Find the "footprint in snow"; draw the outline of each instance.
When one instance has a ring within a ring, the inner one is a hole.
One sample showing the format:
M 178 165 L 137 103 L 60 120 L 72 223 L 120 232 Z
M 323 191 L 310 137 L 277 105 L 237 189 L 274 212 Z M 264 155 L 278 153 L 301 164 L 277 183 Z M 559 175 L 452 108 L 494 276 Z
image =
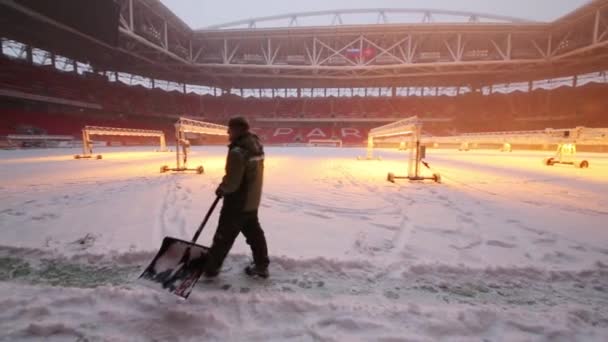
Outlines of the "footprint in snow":
M 39 221 L 43 221 L 55 219 L 59 217 L 57 214 L 51 213 L 42 213 L 44 214 L 33 216 L 31 218 L 32 220 Z
M 475 220 L 469 216 L 467 215 L 459 215 L 458 218 L 463 222 L 471 224 L 475 223 Z
M 537 245 L 538 244 L 553 244 L 557 241 L 554 239 L 544 238 L 546 239 L 537 239 L 533 241 L 533 244 Z
M 554 263 L 560 264 L 564 262 L 572 262 L 577 261 L 577 258 L 572 255 L 557 251 L 553 252 L 544 254 L 541 260 L 545 262 Z
M 19 211 L 15 211 L 11 209 L 8 209 L 6 213 L 9 215 L 14 216 L 23 216 L 27 214 L 24 212 Z
M 304 212 L 305 214 L 316 217 L 328 220 L 333 218 L 329 217 L 331 216 L 327 216 L 322 214 L 311 212 Z
M 358 220 L 365 221 L 371 221 L 371 218 L 370 218 L 366 216 L 353 216 L 353 218 Z
M 398 226 L 394 226 L 385 224 L 377 223 L 372 223 L 372 225 L 377 227 L 380 228 L 386 229 L 390 231 L 398 231 L 400 227 Z
M 516 245 L 500 241 L 494 240 L 490 240 L 486 242 L 486 245 L 503 248 L 515 248 L 516 246 Z
M 389 299 L 399 299 L 399 294 L 391 290 L 388 290 L 384 292 L 384 297 L 388 298 Z
M 481 245 L 482 242 L 480 241 L 474 241 L 464 246 L 460 246 L 452 245 L 448 246 L 450 247 L 457 250 L 464 250 L 471 249 L 480 245 Z

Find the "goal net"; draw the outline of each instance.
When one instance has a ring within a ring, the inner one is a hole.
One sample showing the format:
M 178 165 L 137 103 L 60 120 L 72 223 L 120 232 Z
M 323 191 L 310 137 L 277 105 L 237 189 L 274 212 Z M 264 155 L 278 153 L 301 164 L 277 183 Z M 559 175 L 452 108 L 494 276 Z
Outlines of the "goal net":
M 342 140 L 340 139 L 310 139 L 308 142 L 308 146 L 315 147 L 342 147 Z

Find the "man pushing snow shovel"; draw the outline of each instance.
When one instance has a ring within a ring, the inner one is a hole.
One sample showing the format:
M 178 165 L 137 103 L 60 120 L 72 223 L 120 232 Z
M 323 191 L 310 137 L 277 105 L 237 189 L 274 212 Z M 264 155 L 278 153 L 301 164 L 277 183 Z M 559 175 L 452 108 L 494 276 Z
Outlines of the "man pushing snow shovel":
M 265 278 L 269 276 L 268 268 L 269 262 L 266 239 L 258 218 L 258 210 L 261 198 L 263 180 L 264 158 L 263 146 L 258 136 L 249 132 L 250 126 L 246 119 L 242 117 L 233 117 L 228 124 L 228 131 L 230 143 L 223 180 L 216 190 L 216 195 L 223 198 L 223 204 L 220 215 L 218 226 L 203 269 L 203 276 L 207 278 L 214 278 L 219 274 L 222 264 L 239 233 L 243 233 L 252 251 L 254 262 L 245 268 L 245 273 L 251 276 Z

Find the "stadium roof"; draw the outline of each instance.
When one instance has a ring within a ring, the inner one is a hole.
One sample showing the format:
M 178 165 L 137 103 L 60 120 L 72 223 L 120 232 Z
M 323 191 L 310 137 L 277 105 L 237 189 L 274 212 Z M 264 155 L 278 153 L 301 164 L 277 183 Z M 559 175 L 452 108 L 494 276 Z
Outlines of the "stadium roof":
M 482 14 L 427 10 L 406 10 L 420 15 L 421 21 L 410 23 L 383 23 L 381 14 L 390 15 L 389 9 L 376 9 L 369 12 L 378 16 L 380 24 L 346 25 L 335 17 L 341 14 L 333 11 L 333 26 L 263 28 L 249 23 L 246 28 L 193 30 L 158 0 L 118 0 L 107 4 L 115 4 L 120 15 L 96 22 L 98 31 L 89 27 L 75 28 L 74 24 L 40 11 L 28 0 L 0 0 L 1 17 L 0 28 L 6 37 L 82 61 L 86 61 L 100 70 L 122 71 L 158 79 L 228 88 L 343 87 L 417 85 L 476 85 L 557 77 L 608 69 L 608 0 L 596 0 L 553 22 L 539 23 Z M 87 9 L 73 0 L 58 0 L 53 3 L 64 11 L 82 13 L 85 18 Z M 116 42 L 102 38 L 100 34 L 112 28 L 119 27 Z M 466 20 L 441 23 L 429 19 L 447 14 Z M 284 18 L 299 17 L 296 12 Z M 101 16 L 97 10 L 95 20 Z
M 201 29 L 220 26 L 224 27 L 231 22 L 242 22 L 242 25 L 230 25 L 229 28 L 247 28 L 253 20 L 257 28 L 299 26 L 325 26 L 341 22 L 346 25 L 359 25 L 372 24 L 386 20 L 391 24 L 420 22 L 424 16 L 420 11 L 413 13 L 401 10 L 416 9 L 427 9 L 433 13 L 432 20 L 439 23 L 468 21 L 468 16 L 449 15 L 451 13 L 462 13 L 477 12 L 482 21 L 511 21 L 507 18 L 521 20 L 543 22 L 551 22 L 590 1 L 588 0 L 489 0 L 485 1 L 473 0 L 374 0 L 318 0 L 296 1 L 272 0 L 253 1 L 243 0 L 160 0 L 171 10 L 194 29 Z M 374 13 L 373 8 L 381 9 L 383 13 Z M 271 19 L 262 21 L 259 17 Z M 296 17 L 296 22 L 292 22 L 292 17 Z

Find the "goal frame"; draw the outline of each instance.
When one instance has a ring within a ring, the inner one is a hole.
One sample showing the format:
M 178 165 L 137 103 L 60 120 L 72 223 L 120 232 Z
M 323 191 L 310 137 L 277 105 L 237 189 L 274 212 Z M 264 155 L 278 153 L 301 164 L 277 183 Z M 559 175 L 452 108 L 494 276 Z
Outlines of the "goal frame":
M 343 146 L 343 141 L 340 139 L 310 139 L 307 144 L 308 146 L 313 147 L 337 147 L 342 148 Z M 336 144 L 333 146 L 329 146 L 326 144 L 333 144 L 331 143 Z
M 75 155 L 73 159 L 102 159 L 101 155 L 93 156 L 93 142 L 90 137 L 93 135 L 104 136 L 123 136 L 146 137 L 154 137 L 159 139 L 159 148 L 158 152 L 168 152 L 166 144 L 165 135 L 163 131 L 157 130 L 134 129 L 128 128 L 92 126 L 85 126 L 82 130 L 82 147 L 83 153 L 79 155 Z

